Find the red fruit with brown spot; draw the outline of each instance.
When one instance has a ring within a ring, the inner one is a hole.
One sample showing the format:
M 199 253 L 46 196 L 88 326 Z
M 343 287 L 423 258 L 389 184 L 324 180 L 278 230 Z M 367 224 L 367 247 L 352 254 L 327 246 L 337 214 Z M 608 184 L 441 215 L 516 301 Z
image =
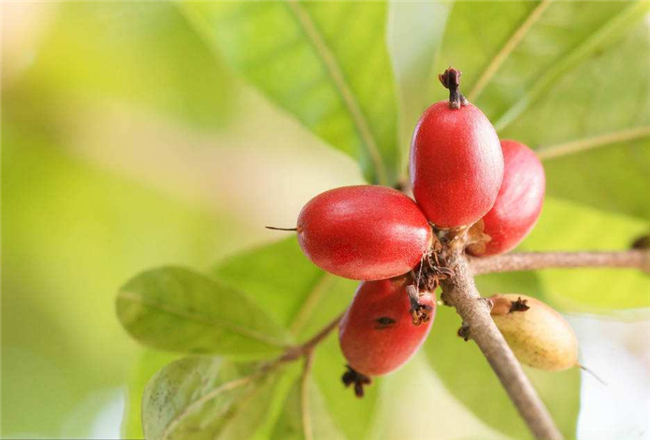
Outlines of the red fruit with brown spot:
M 429 333 L 435 314 L 436 303 L 434 294 L 424 293 L 420 298 L 420 304 L 431 307 L 430 319 L 419 325 L 414 325 L 411 314 L 411 303 L 405 287 L 413 282 L 409 277 L 401 277 L 395 279 L 361 283 L 352 302 L 340 324 L 339 339 L 342 352 L 352 368 L 365 376 L 377 376 L 389 373 L 404 365 L 419 348 Z
M 484 256 L 505 253 L 516 247 L 528 234 L 534 226 L 542 210 L 545 192 L 545 175 L 543 166 L 533 151 L 524 144 L 510 140 L 502 140 L 501 144 L 504 157 L 505 168 L 503 182 L 493 208 L 483 217 L 484 225 L 484 233 L 490 236 L 491 240 L 486 243 L 484 253 L 480 247 L 470 246 L 468 252 L 477 256 Z
M 333 274 L 347 278 L 361 280 L 372 280 L 385 279 L 405 274 L 414 268 L 431 246 L 432 232 L 427 220 L 414 201 L 399 191 L 386 187 L 365 185 L 338 188 L 320 194 L 307 203 L 300 213 L 297 224 L 298 240 L 303 251 L 314 264 Z
M 416 126 L 412 141 L 410 157 L 410 174 L 415 199 L 428 219 L 438 227 L 449 228 L 470 225 L 482 218 L 494 205 L 503 178 L 504 162 L 497 134 L 489 120 L 478 108 L 470 103 L 451 110 L 449 101 L 439 101 L 426 110 Z

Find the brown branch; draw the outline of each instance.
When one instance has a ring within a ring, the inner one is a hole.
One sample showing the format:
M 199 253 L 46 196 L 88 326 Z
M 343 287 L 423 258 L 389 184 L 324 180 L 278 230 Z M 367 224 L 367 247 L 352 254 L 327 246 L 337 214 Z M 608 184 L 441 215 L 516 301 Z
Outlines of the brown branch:
M 464 325 L 469 326 L 472 337 L 483 353 L 500 380 L 520 414 L 536 438 L 547 440 L 554 440 L 563 438 L 533 387 L 524 373 L 521 366 L 490 316 L 490 308 L 488 302 L 481 298 L 475 286 L 468 262 L 463 254 L 455 253 L 448 257 L 447 261 L 448 265 L 454 272 L 454 276 L 450 279 L 442 282 L 443 293 L 442 298 L 445 303 L 454 307 L 463 320 Z
M 627 250 L 629 251 L 599 252 L 551 252 L 547 253 L 539 252 L 507 254 L 481 258 L 469 258 L 472 274 L 477 275 L 505 272 L 533 270 L 555 268 L 586 268 L 593 267 L 638 269 L 650 273 L 650 253 L 646 250 Z

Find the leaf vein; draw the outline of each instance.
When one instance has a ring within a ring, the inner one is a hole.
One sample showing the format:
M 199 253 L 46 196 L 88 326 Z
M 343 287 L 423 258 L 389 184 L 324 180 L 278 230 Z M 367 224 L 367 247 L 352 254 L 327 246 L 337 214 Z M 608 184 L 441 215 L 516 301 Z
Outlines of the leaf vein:
M 314 49 L 320 57 L 326 70 L 329 74 L 349 112 L 375 169 L 378 182 L 384 184 L 388 183 L 385 167 L 374 136 L 364 115 L 350 87 L 338 62 L 325 41 L 321 33 L 314 22 L 297 0 L 285 0 L 285 3 Z

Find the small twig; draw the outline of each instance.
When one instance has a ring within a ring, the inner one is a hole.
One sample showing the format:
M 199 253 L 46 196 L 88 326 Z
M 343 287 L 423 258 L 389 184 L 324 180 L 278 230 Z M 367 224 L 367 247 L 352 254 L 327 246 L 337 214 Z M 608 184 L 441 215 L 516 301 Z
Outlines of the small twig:
M 477 258 L 469 258 L 472 274 L 477 275 L 506 272 L 558 268 L 586 268 L 593 267 L 624 268 L 637 269 L 650 273 L 650 253 L 646 250 L 630 250 L 614 252 L 551 252 L 547 253 L 539 252 L 507 254 L 489 257 Z
M 456 309 L 458 314 L 462 317 L 464 325 L 468 326 L 471 333 L 471 337 L 476 343 L 483 353 L 500 380 L 522 417 L 536 438 L 547 440 L 563 439 L 562 435 L 555 425 L 550 415 L 537 394 L 508 345 L 491 318 L 489 302 L 484 300 L 476 289 L 469 265 L 464 255 L 460 253 L 453 253 L 447 260 L 449 267 L 454 270 L 454 276 L 442 282 L 443 292 L 446 301 Z
M 345 313 L 341 313 L 314 336 L 303 344 L 287 349 L 281 357 L 276 360 L 279 362 L 288 362 L 293 361 L 303 356 L 309 355 L 317 345 L 321 343 L 338 325 Z
M 309 401 L 309 380 L 313 359 L 313 352 L 309 352 L 305 357 L 304 366 L 301 378 L 300 387 L 300 402 L 302 423 L 304 440 L 313 440 L 313 433 Z

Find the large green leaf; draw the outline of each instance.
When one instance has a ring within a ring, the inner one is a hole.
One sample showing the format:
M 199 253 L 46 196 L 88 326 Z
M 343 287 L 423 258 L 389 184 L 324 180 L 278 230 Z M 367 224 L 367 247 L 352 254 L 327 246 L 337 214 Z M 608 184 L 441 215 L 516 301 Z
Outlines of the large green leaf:
M 146 349 L 139 357 L 135 364 L 132 375 L 129 379 L 123 418 L 121 428 L 122 438 L 129 439 L 139 439 L 143 438 L 142 415 L 142 399 L 146 386 L 151 378 L 160 370 L 168 364 L 176 359 L 178 356 L 169 353 Z
M 164 267 L 144 272 L 132 279 L 120 290 L 117 300 L 117 314 L 123 326 L 136 340 L 159 349 L 188 353 L 209 353 L 241 357 L 267 357 L 277 353 L 292 340 L 287 333 L 257 305 L 239 291 L 223 286 L 207 277 L 187 269 L 178 267 Z
M 522 245 L 522 249 L 549 252 L 562 250 L 575 251 L 588 249 L 601 250 L 625 250 L 634 239 L 648 232 L 648 223 L 622 215 L 603 212 L 589 207 L 581 207 L 569 202 L 547 198 L 539 223 Z M 599 268 L 595 269 L 558 269 L 538 271 L 537 275 L 543 284 L 545 300 L 564 310 L 578 312 L 611 313 L 615 310 L 650 307 L 650 276 L 634 269 L 627 270 Z
M 397 112 L 393 77 L 385 43 L 387 5 L 383 2 L 301 2 L 292 0 L 261 2 L 185 2 L 181 6 L 201 34 L 220 51 L 225 60 L 253 84 L 261 89 L 270 99 L 293 115 L 315 133 L 336 148 L 358 159 L 370 182 L 392 184 L 396 177 L 396 167 L 399 163 L 396 135 Z
M 450 392 L 488 425 L 516 439 L 532 438 L 531 434 L 485 358 L 473 341 L 466 343 L 455 334 L 461 323 L 461 319 L 452 308 L 444 307 L 438 311 L 435 324 L 435 335 L 426 341 L 424 349 L 430 363 Z M 559 428 L 568 439 L 575 438 L 577 422 L 580 405 L 580 369 L 575 368 L 559 373 L 553 373 L 530 369 L 525 371 L 546 405 Z
M 235 364 L 218 358 L 202 357 L 182 359 L 167 366 L 154 376 L 147 386 L 143 398 L 142 412 L 145 437 L 149 440 L 186 440 L 227 439 L 238 440 L 252 437 L 257 431 L 261 429 L 272 415 L 270 410 L 277 399 L 282 399 L 286 393 L 282 391 L 282 383 L 287 373 L 282 365 L 277 365 L 269 370 L 258 364 Z
M 52 105 L 66 104 L 73 98 L 118 101 L 177 117 L 201 127 L 212 128 L 221 126 L 231 109 L 233 93 L 233 81 L 213 52 L 205 44 L 172 2 L 102 2 L 98 3 L 76 2 L 65 2 L 59 5 L 54 22 L 44 38 L 36 61 L 26 78 L 40 98 L 54 91 L 57 99 Z
M 328 411 L 316 383 L 307 376 L 307 378 L 296 381 L 291 389 L 283 408 L 282 412 L 269 438 L 281 440 L 336 440 L 345 438 L 337 428 Z
M 447 20 L 454 2 L 408 2 L 392 0 L 390 6 L 388 45 L 395 74 L 400 108 L 399 142 L 405 147 L 409 146 L 415 122 L 430 103 L 426 91 L 434 84 L 435 70 Z M 403 148 L 406 153 L 402 155 L 404 163 L 408 158 L 407 148 Z
M 344 309 L 352 297 L 356 288 L 356 282 L 335 277 L 322 271 L 310 262 L 300 249 L 296 237 L 292 235 L 284 240 L 240 253 L 224 260 L 214 271 L 216 279 L 225 284 L 242 290 L 276 320 L 297 335 L 305 337 L 305 328 L 316 331 L 312 323 L 315 319 L 320 326 Z M 334 309 L 329 315 L 319 310 L 319 305 L 328 295 L 340 298 L 338 310 Z

